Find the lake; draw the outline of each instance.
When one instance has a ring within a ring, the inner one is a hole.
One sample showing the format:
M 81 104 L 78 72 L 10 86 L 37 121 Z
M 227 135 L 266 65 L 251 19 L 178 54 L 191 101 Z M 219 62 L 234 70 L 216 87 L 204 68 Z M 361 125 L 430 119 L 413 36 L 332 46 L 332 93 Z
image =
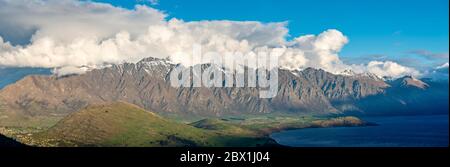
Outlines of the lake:
M 380 124 L 377 126 L 352 127 L 318 128 L 310 128 L 294 130 L 284 131 L 272 134 L 271 137 L 280 144 L 288 146 L 299 147 L 448 147 L 449 143 L 449 119 L 448 115 L 434 115 L 430 116 L 402 116 L 380 117 L 372 117 L 362 118 L 363 120 Z

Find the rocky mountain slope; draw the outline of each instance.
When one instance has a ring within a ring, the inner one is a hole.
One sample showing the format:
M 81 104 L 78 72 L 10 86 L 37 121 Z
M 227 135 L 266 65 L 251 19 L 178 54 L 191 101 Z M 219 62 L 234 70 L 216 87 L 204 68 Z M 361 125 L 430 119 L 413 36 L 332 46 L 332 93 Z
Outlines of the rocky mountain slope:
M 252 114 L 282 112 L 305 114 L 319 114 L 342 113 L 346 111 L 361 111 L 370 110 L 370 105 L 366 104 L 365 99 L 390 95 L 389 91 L 407 90 L 406 88 L 420 88 L 419 93 L 428 90 L 428 84 L 417 79 L 407 78 L 402 78 L 397 82 L 387 82 L 371 74 L 335 75 L 319 69 L 308 68 L 301 71 L 291 71 L 280 69 L 278 83 L 277 96 L 269 99 L 259 98 L 259 88 L 244 87 L 240 88 L 233 87 L 229 88 L 185 87 L 175 88 L 170 85 L 169 72 L 177 66 L 164 60 L 152 58 L 147 58 L 135 64 L 127 63 L 90 71 L 84 74 L 60 77 L 54 76 L 28 76 L 14 84 L 8 86 L 0 91 L 0 113 L 3 118 L 15 116 L 27 118 L 44 117 L 62 117 L 76 111 L 90 104 L 119 101 L 123 101 L 134 104 L 145 109 L 165 114 L 208 116 L 214 117 L 237 114 Z M 392 103 L 401 103 L 397 99 Z

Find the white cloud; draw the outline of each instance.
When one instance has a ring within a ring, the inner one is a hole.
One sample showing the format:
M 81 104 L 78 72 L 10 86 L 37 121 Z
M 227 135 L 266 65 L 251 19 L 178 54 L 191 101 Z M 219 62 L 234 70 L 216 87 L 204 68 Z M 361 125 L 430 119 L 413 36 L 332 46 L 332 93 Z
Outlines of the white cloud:
M 407 75 L 416 76 L 420 76 L 420 73 L 416 70 L 415 69 L 403 66 L 391 61 L 382 62 L 380 61 L 372 61 L 367 64 L 367 71 L 371 73 L 373 73 L 379 76 L 388 76 L 396 78 L 401 77 Z
M 440 69 L 446 69 L 447 68 L 448 70 L 449 66 L 449 62 L 447 62 L 435 68 L 439 70 Z
M 56 74 L 58 76 L 63 76 L 71 74 L 78 74 L 83 73 L 89 70 L 89 67 L 83 67 L 67 66 L 63 66 L 65 67 L 58 68 L 54 68 L 52 71 L 52 73 Z
M 55 68 L 54 72 L 59 74 L 76 73 L 82 72 L 91 68 L 101 67 L 111 63 L 136 62 L 145 57 L 171 58 L 174 62 L 190 64 L 192 60 L 188 57 L 173 56 L 177 53 L 182 52 L 188 54 L 192 53 L 193 44 L 201 44 L 203 52 L 213 51 L 221 53 L 230 52 L 255 52 L 275 48 L 286 51 L 279 56 L 280 67 L 294 69 L 310 67 L 319 68 L 335 73 L 351 68 L 360 72 L 369 71 L 381 76 L 418 75 L 416 70 L 391 62 L 372 62 L 367 65 L 346 65 L 340 59 L 338 53 L 350 40 L 338 30 L 331 29 L 323 32 L 318 35 L 306 35 L 298 37 L 291 41 L 287 41 L 288 31 L 286 22 L 270 23 L 263 23 L 255 21 L 197 21 L 187 22 L 177 19 L 166 20 L 166 14 L 150 7 L 138 5 L 132 10 L 112 6 L 108 4 L 85 1 L 85 2 L 69 0 L 26 1 L 22 0 L 0 0 L 0 34 L 13 30 L 34 34 L 31 39 L 28 45 L 13 45 L 5 39 L 0 36 L 0 66 L 44 67 Z
M 308 67 L 321 68 L 328 71 L 333 72 L 338 72 L 347 67 L 343 63 L 339 58 L 338 53 L 344 45 L 348 43 L 348 38 L 339 31 L 334 29 L 329 30 L 325 31 L 318 35 L 307 35 L 296 38 L 290 43 L 291 47 L 295 48 L 303 53 L 295 57 L 298 58 L 300 62 L 304 59 L 309 60 L 302 66 Z

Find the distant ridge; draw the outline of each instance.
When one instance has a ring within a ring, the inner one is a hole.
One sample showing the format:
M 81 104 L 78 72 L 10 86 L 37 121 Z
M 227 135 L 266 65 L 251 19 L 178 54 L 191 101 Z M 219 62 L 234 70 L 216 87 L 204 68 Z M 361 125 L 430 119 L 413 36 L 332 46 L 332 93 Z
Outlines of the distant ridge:
M 209 88 L 203 87 L 197 88 L 185 87 L 175 88 L 170 85 L 169 72 L 177 66 L 166 60 L 154 58 L 147 58 L 135 63 L 127 63 L 90 71 L 84 74 L 63 77 L 51 76 L 28 76 L 21 80 L 0 90 L 0 116 L 22 120 L 34 120 L 44 118 L 62 118 L 89 105 L 109 102 L 124 101 L 163 115 L 175 115 L 182 118 L 193 117 L 220 117 L 230 115 L 278 113 L 290 113 L 314 115 L 339 114 L 345 114 L 349 111 L 368 114 L 376 112 L 386 113 L 383 111 L 374 111 L 371 104 L 381 100 L 389 112 L 407 112 L 422 99 L 426 100 L 428 96 L 434 96 L 427 92 L 434 92 L 433 85 L 411 77 L 405 77 L 394 80 L 385 80 L 369 73 L 365 74 L 337 75 L 325 71 L 321 69 L 308 68 L 294 71 L 280 69 L 277 96 L 269 99 L 259 98 L 259 88 L 244 87 L 240 88 Z M 441 97 L 435 97 L 439 102 L 448 98 L 448 94 Z M 424 103 L 419 104 L 426 108 L 434 104 Z M 390 105 L 399 110 L 389 110 Z M 202 68 L 211 65 L 202 63 Z M 419 88 L 418 91 L 409 88 Z M 370 98 L 376 100 L 371 102 Z

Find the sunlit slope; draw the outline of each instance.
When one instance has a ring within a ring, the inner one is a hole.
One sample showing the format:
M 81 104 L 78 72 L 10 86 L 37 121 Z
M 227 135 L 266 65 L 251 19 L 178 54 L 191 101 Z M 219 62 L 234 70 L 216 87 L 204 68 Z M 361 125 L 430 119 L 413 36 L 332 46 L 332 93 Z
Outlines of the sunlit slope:
M 33 135 L 33 139 L 38 145 L 51 146 L 151 146 L 252 146 L 263 145 L 271 140 L 246 130 L 230 133 L 231 129 L 223 128 L 215 130 L 200 128 L 168 120 L 131 104 L 123 102 L 116 102 L 102 105 L 93 105 L 85 108 L 68 116 L 47 131 Z

